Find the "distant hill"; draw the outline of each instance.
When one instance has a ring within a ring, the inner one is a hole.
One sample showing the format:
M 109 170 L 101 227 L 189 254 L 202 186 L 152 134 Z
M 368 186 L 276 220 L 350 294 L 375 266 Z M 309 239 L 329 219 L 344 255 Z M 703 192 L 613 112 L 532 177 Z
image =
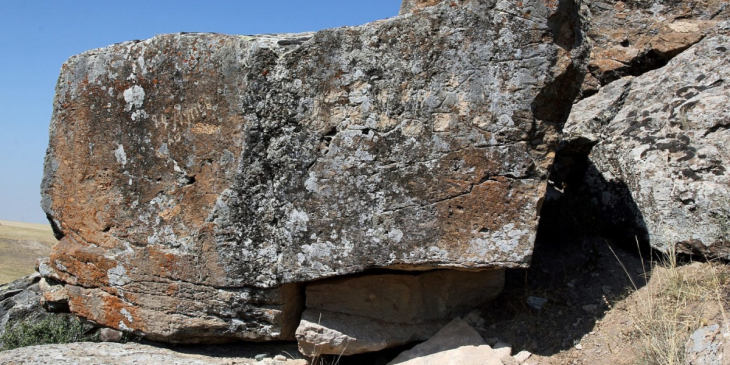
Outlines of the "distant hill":
M 40 257 L 48 256 L 51 248 L 57 241 L 53 235 L 51 225 L 8 221 L 0 220 L 0 284 L 4 284 L 34 272 L 35 260 Z

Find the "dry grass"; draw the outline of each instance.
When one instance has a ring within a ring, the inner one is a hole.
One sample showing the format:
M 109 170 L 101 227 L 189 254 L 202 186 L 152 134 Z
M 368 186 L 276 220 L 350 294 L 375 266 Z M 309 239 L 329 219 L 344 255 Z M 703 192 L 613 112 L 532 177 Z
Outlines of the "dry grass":
M 56 241 L 51 228 L 49 224 L 40 224 L 20 222 L 16 222 L 0 220 L 0 238 L 22 240 L 31 240 L 39 242 L 51 247 Z
M 670 252 L 661 261 L 652 263 L 651 279 L 644 288 L 638 291 L 628 307 L 628 314 L 632 321 L 634 329 L 634 337 L 637 341 L 635 348 L 636 352 L 636 363 L 643 365 L 672 365 L 685 363 L 685 345 L 692 332 L 701 327 L 717 322 L 728 323 L 725 309 L 728 304 L 726 293 L 730 287 L 730 271 L 724 264 L 711 262 L 697 263 L 682 266 L 678 265 L 676 253 Z
M 32 273 L 34 269 L 36 259 L 48 255 L 53 244 L 55 244 L 56 240 L 49 225 L 4 221 L 0 221 L 0 284 L 9 282 Z

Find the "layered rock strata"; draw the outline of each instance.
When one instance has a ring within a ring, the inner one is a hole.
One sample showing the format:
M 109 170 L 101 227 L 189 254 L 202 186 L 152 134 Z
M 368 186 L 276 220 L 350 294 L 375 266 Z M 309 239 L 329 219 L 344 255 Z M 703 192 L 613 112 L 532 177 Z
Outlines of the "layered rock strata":
M 46 276 L 65 283 L 70 311 L 105 326 L 131 331 L 158 340 L 178 342 L 291 339 L 303 306 L 301 283 L 376 268 L 404 269 L 526 267 L 530 261 L 540 205 L 559 129 L 581 84 L 581 63 L 585 53 L 577 7 L 572 2 L 531 0 L 527 1 L 475 1 L 444 3 L 412 13 L 362 26 L 288 35 L 234 36 L 215 34 L 175 34 L 113 45 L 74 56 L 63 65 L 56 92 L 41 201 L 59 239 L 45 268 Z

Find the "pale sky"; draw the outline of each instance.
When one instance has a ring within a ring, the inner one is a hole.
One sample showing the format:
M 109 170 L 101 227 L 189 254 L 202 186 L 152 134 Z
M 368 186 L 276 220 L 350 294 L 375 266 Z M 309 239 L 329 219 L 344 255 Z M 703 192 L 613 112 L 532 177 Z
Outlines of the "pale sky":
M 397 15 L 401 0 L 349 0 L 189 1 L 185 0 L 163 1 L 110 1 L 0 0 L 0 219 L 4 220 L 48 223 L 40 207 L 40 187 L 55 85 L 62 63 L 71 56 L 87 50 L 129 40 L 146 39 L 158 34 L 183 32 L 211 32 L 248 35 L 252 34 L 302 32 L 348 25 L 357 25 Z

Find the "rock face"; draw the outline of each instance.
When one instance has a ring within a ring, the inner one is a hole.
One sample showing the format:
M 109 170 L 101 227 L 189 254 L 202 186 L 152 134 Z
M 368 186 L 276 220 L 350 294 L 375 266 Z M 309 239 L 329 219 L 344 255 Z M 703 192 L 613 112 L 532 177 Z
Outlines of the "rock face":
M 718 35 L 707 38 L 676 57 L 665 67 L 634 78 L 627 77 L 606 86 L 596 95 L 580 102 L 573 109 L 564 130 L 566 145 L 577 150 L 590 150 L 589 158 L 595 172 L 585 174 L 583 185 L 600 193 L 594 201 L 609 211 L 603 216 L 620 216 L 612 208 L 621 198 L 608 187 L 618 184 L 624 186 L 635 203 L 632 224 L 643 232 L 653 247 L 667 252 L 676 246 L 679 251 L 726 259 L 730 259 L 730 209 L 730 178 L 726 167 L 730 164 L 730 64 L 730 36 Z M 718 28 L 727 33 L 730 22 Z
M 46 314 L 41 306 L 40 301 L 41 296 L 38 283 L 41 278 L 37 273 L 14 281 L 0 287 L 0 335 L 3 335 L 13 321 L 34 320 L 43 318 Z
M 647 71 L 664 66 L 670 59 L 694 44 L 713 31 L 719 20 L 730 18 L 730 8 L 725 0 L 695 0 L 683 1 L 665 0 L 643 1 L 629 0 L 625 1 L 607 0 L 585 2 L 591 16 L 587 28 L 587 35 L 593 44 L 589 65 L 589 71 L 584 84 L 584 93 L 594 93 L 600 85 L 604 85 L 625 76 L 637 76 Z
M 306 309 L 296 333 L 300 352 L 309 356 L 324 354 L 348 355 L 379 350 L 430 338 L 451 318 L 465 315 L 469 310 L 494 298 L 504 287 L 504 269 L 475 272 L 468 272 L 449 270 L 438 270 L 417 274 L 384 274 L 325 280 L 309 284 L 306 289 Z
M 445 1 L 443 0 L 403 0 L 401 4 L 401 8 L 400 9 L 399 14 L 406 14 L 416 12 L 418 12 L 420 9 L 436 5 Z
M 526 267 L 530 261 L 540 205 L 559 130 L 582 83 L 581 63 L 586 56 L 578 7 L 571 1 L 461 1 L 422 8 L 417 12 L 363 26 L 327 30 L 315 33 L 250 36 L 207 34 L 162 35 L 145 41 L 126 42 L 75 56 L 63 65 L 57 88 L 42 190 L 42 204 L 60 240 L 43 270 L 47 277 L 63 282 L 71 311 L 101 325 L 142 334 L 156 340 L 179 342 L 292 339 L 303 306 L 301 283 L 376 268 L 402 269 Z

